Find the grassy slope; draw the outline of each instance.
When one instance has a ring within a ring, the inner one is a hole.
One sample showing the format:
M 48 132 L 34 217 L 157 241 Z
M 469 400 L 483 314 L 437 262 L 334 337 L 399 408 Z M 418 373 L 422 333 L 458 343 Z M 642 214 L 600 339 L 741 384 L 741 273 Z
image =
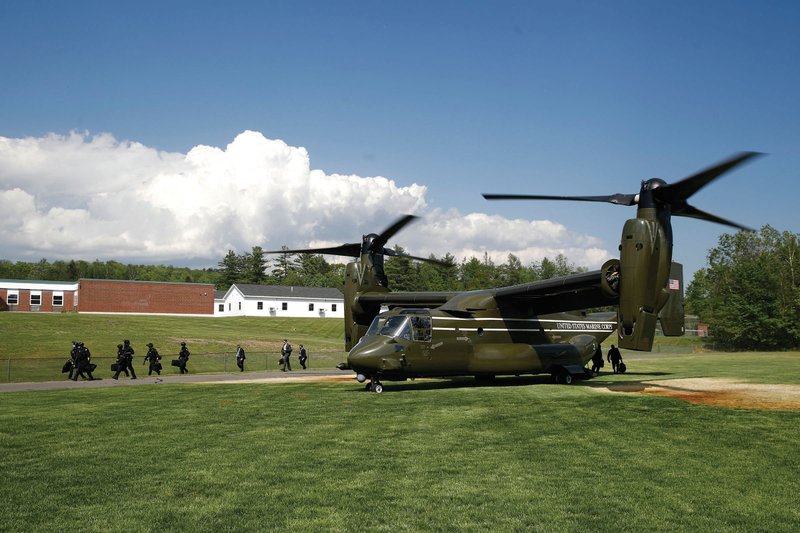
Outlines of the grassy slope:
M 152 342 L 164 358 L 166 367 L 171 359 L 177 357 L 181 341 L 186 340 L 192 355 L 189 366 L 191 372 L 216 372 L 235 370 L 233 356 L 237 344 L 241 344 L 248 353 L 247 370 L 277 370 L 281 341 L 287 337 L 295 347 L 303 343 L 310 352 L 312 368 L 331 368 L 344 359 L 342 319 L 329 318 L 265 318 L 243 317 L 217 318 L 195 317 L 63 314 L 0 313 L 0 381 L 37 381 L 59 379 L 61 366 L 68 356 L 72 340 L 81 340 L 86 343 L 100 369 L 98 376 L 110 377 L 110 365 L 115 358 L 116 345 L 129 338 L 136 351 L 135 368 L 141 368 L 147 342 Z M 166 372 L 171 373 L 176 369 L 168 368 Z
M 167 385 L 4 394 L 0 406 L 0 480 L 0 530 L 50 531 L 287 530 L 417 531 L 632 530 L 796 531 L 800 516 L 795 497 L 800 489 L 799 413 L 734 410 L 691 405 L 678 400 L 634 394 L 600 394 L 592 387 L 610 381 L 739 373 L 739 379 L 749 379 L 748 370 L 757 369 L 756 381 L 786 382 L 785 373 L 800 374 L 800 358 L 780 354 L 738 359 L 728 366 L 724 356 L 712 355 L 702 365 L 691 356 L 629 361 L 631 375 L 608 376 L 573 386 L 553 386 L 543 380 L 500 380 L 496 386 L 475 386 L 469 381 L 390 384 L 382 395 L 364 393 L 356 384 L 321 383 L 298 385 Z

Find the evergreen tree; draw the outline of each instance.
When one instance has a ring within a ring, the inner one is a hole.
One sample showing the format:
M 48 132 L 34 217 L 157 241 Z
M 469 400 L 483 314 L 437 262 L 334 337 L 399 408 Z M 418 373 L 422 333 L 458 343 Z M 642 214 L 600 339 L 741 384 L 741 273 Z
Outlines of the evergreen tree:
M 220 277 L 218 282 L 216 285 L 218 289 L 226 290 L 233 284 L 239 282 L 242 270 L 241 262 L 240 258 L 233 250 L 229 250 L 226 255 L 218 264 L 220 268 Z
M 243 270 L 242 274 L 243 282 L 251 284 L 260 284 L 264 282 L 267 277 L 266 271 L 268 263 L 262 247 L 258 246 L 254 246 L 251 252 L 244 254 L 241 258 L 241 262 L 243 266 Z

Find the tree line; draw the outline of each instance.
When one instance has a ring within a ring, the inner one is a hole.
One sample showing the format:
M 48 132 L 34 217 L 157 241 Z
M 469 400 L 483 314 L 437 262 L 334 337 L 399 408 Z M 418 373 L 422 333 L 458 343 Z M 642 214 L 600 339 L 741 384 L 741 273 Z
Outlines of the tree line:
M 0 259 L 0 279 L 55 281 L 76 281 L 82 278 L 91 279 L 109 279 L 139 281 L 216 283 L 219 274 L 212 269 L 194 269 L 186 267 L 177 267 L 166 265 L 145 265 L 125 264 L 114 261 L 96 261 L 72 260 L 68 261 L 58 260 L 51 262 L 44 258 L 35 263 Z
M 791 349 L 800 347 L 800 235 L 766 226 L 758 232 L 742 232 L 721 235 L 718 245 L 709 252 L 706 266 L 696 272 L 686 291 L 686 311 L 708 324 L 715 343 L 732 349 L 753 350 Z M 286 252 L 269 259 L 261 247 L 256 246 L 240 255 L 231 249 L 218 263 L 217 268 L 196 269 L 163 265 L 133 265 L 110 261 L 65 261 L 13 262 L 0 259 L 0 278 L 28 280 L 75 281 L 81 278 L 176 282 L 210 283 L 220 290 L 227 290 L 233 283 L 342 288 L 345 264 L 327 262 L 323 256 L 310 253 L 295 254 Z M 385 257 L 385 269 L 391 289 L 401 291 L 460 291 L 513 285 L 586 271 L 586 267 L 577 267 L 562 255 L 525 265 L 514 254 L 509 254 L 505 263 L 496 264 L 486 254 L 481 258 L 472 257 L 458 261 L 449 253 L 439 257 L 432 255 L 428 258 L 441 262 L 444 266 L 412 260 L 402 256 Z M 395 251 L 402 254 L 404 250 L 396 245 Z
M 577 267 L 561 254 L 552 259 L 544 258 L 541 262 L 524 265 L 514 254 L 509 254 L 506 263 L 496 265 L 486 253 L 482 259 L 472 257 L 459 262 L 448 253 L 441 257 L 431 255 L 429 259 L 438 263 L 416 261 L 402 255 L 386 256 L 384 268 L 392 290 L 403 291 L 453 291 L 479 289 L 505 286 L 586 271 L 586 267 Z M 219 280 L 217 288 L 224 290 L 235 283 L 342 288 L 345 265 L 341 263 L 328 263 L 322 255 L 310 253 L 278 253 L 274 259 L 268 260 L 262 248 L 257 246 L 250 251 L 240 254 L 230 249 L 218 265 Z M 403 247 L 395 246 L 394 250 L 399 254 L 405 254 Z
M 800 348 L 800 235 L 786 231 L 780 232 L 770 226 L 765 226 L 758 232 L 741 231 L 735 234 L 724 234 L 720 237 L 718 245 L 709 252 L 706 267 L 696 272 L 686 291 L 686 312 L 698 315 L 700 321 L 708 323 L 711 335 L 716 343 L 729 348 L 743 350 L 767 350 Z
M 227 290 L 233 283 L 296 286 L 342 288 L 345 265 L 341 263 L 330 263 L 321 255 L 309 253 L 282 253 L 269 260 L 261 247 L 255 246 L 249 251 L 239 254 L 232 250 L 228 251 L 215 268 L 197 269 L 164 265 L 143 265 L 125 264 L 114 261 L 57 260 L 52 262 L 45 259 L 35 262 L 0 260 L 0 279 L 55 281 L 76 281 L 82 278 L 148 281 L 210 283 L 220 290 Z M 482 259 L 472 257 L 459 262 L 448 253 L 441 257 L 431 255 L 429 259 L 444 263 L 440 265 L 412 260 L 403 256 L 386 257 L 384 268 L 393 290 L 404 291 L 453 291 L 505 286 L 586 271 L 586 267 L 577 267 L 561 254 L 552 259 L 547 258 L 525 266 L 514 254 L 509 254 L 506 263 L 496 265 L 486 253 Z M 401 254 L 405 251 L 397 245 L 394 250 Z

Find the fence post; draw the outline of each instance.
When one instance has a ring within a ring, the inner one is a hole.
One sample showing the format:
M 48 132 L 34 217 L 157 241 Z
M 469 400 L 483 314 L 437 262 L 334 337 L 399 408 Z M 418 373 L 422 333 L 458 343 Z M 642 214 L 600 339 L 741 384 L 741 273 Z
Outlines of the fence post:
M 227 353 L 223 353 L 223 373 L 226 373 L 227 371 Z
M 8 358 L 7 361 L 7 380 L 10 384 L 11 378 L 11 358 Z

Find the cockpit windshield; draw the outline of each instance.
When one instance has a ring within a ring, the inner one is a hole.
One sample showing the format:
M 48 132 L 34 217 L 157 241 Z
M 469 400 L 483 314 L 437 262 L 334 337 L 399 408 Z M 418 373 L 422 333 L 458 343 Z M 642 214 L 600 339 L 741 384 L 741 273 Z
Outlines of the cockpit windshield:
M 379 315 L 373 321 L 367 331 L 365 336 L 378 335 L 393 337 L 398 337 L 411 340 L 411 330 L 408 317 L 404 316 L 389 316 Z

